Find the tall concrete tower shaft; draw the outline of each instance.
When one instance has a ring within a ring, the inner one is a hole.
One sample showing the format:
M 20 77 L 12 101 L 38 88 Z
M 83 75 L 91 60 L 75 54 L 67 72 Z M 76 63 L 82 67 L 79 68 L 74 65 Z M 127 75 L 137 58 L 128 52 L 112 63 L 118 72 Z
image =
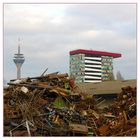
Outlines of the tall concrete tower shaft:
M 14 56 L 13 60 L 16 65 L 17 69 L 17 79 L 20 79 L 21 77 L 21 67 L 25 60 L 24 55 L 20 53 L 20 43 L 19 41 L 18 49 L 18 53 L 14 54 Z

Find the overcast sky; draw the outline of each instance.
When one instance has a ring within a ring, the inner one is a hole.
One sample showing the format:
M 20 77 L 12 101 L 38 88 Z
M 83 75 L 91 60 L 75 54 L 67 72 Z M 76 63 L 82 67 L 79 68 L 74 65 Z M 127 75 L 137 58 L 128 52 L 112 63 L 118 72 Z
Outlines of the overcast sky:
M 4 7 L 4 79 L 8 81 L 12 79 L 16 78 L 16 67 L 13 61 L 13 55 L 17 52 L 18 42 L 19 37 L 21 41 L 21 51 L 25 57 L 25 61 L 22 67 L 22 77 L 26 77 L 37 76 L 41 75 L 44 70 L 48 67 L 48 73 L 54 72 L 59 71 L 57 72 L 64 73 L 69 72 L 69 51 L 77 49 L 88 49 L 118 53 L 122 54 L 121 58 L 114 59 L 114 74 L 119 70 L 125 79 L 135 79 L 136 77 L 136 11 L 136 4 L 5 4 Z

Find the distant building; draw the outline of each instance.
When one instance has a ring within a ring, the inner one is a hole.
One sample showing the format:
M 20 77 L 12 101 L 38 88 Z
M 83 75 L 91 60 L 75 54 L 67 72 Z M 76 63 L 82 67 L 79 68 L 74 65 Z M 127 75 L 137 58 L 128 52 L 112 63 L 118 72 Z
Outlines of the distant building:
M 24 55 L 20 53 L 20 44 L 19 42 L 18 49 L 18 54 L 17 52 L 14 56 L 14 59 L 13 60 L 16 65 L 17 69 L 17 79 L 20 79 L 21 77 L 21 67 L 25 60 Z
M 113 70 L 113 58 L 116 58 L 121 57 L 121 54 L 117 53 L 106 52 L 100 51 L 89 50 L 77 49 L 79 50 L 70 51 L 70 76 L 75 77 L 75 81 L 76 83 L 89 82 L 99 82 L 108 80 L 112 80 Z

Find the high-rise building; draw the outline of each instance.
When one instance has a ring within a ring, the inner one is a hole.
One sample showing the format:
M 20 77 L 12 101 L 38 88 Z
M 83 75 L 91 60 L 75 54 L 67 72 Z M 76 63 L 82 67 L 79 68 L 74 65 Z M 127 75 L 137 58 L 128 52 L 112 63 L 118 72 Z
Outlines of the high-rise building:
M 21 67 L 25 60 L 24 55 L 20 53 L 20 43 L 19 41 L 18 50 L 18 54 L 17 52 L 14 56 L 14 59 L 13 60 L 16 65 L 17 69 L 17 79 L 20 79 L 21 77 Z
M 75 81 L 76 83 L 87 82 L 99 82 L 108 80 L 112 80 L 113 74 L 113 59 L 116 58 L 121 57 L 121 54 L 117 53 L 106 52 L 100 51 L 89 50 L 77 49 L 79 50 L 70 51 L 70 75 L 71 77 L 75 77 Z

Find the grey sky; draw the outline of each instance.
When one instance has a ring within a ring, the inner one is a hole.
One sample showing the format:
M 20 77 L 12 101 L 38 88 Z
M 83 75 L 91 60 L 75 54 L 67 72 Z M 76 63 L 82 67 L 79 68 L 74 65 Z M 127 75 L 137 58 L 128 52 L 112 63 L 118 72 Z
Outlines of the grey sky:
M 12 59 L 14 55 L 17 51 L 18 41 L 19 36 L 21 40 L 21 51 L 25 56 L 25 62 L 22 67 L 22 77 L 35 76 L 40 75 L 48 67 L 48 73 L 58 71 L 62 73 L 65 72 L 69 72 L 69 51 L 76 49 L 88 49 L 121 53 L 122 57 L 114 60 L 114 73 L 119 70 L 125 79 L 132 79 L 136 78 L 136 4 L 5 4 L 4 7 L 4 78 L 8 81 L 11 79 L 16 78 L 16 67 Z

